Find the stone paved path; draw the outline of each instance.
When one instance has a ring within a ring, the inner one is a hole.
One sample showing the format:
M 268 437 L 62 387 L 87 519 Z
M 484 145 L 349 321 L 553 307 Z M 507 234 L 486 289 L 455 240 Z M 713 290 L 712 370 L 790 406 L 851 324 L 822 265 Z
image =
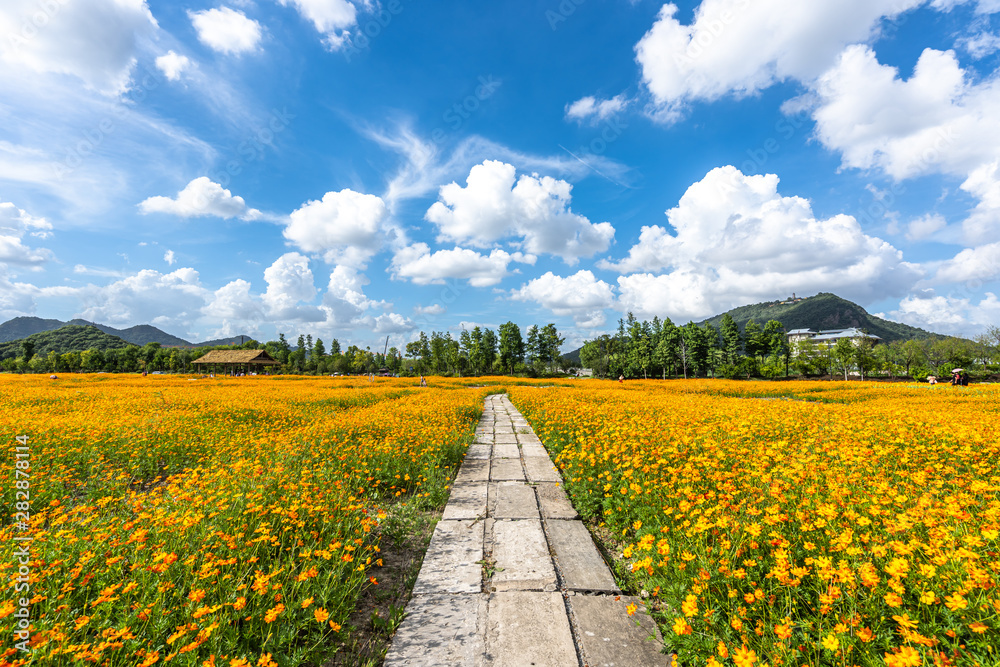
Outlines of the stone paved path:
M 488 396 L 482 419 L 455 482 L 443 516 L 435 530 L 402 622 L 385 660 L 384 667 L 464 665 L 472 666 L 537 667 L 670 666 L 670 656 L 659 653 L 660 635 L 652 619 L 643 613 L 639 600 L 621 595 L 607 566 L 562 488 L 560 475 L 529 424 L 504 395 Z M 631 601 L 641 609 L 631 618 L 625 610 Z

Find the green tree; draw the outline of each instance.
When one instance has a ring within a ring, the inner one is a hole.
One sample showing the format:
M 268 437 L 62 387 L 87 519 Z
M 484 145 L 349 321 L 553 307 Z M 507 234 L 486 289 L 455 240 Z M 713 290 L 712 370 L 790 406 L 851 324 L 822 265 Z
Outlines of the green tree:
M 526 341 L 524 347 L 524 353 L 525 361 L 528 365 L 532 365 L 534 361 L 538 359 L 541 353 L 539 331 L 537 325 L 531 325 L 527 331 Z
M 855 343 L 849 338 L 841 338 L 836 341 L 832 348 L 832 353 L 838 367 L 843 373 L 845 382 L 848 378 L 848 374 L 853 366 L 855 358 Z
M 743 341 L 739 326 L 730 314 L 725 313 L 720 324 L 720 333 L 722 341 L 722 347 L 725 357 L 726 363 L 731 364 L 735 364 L 742 353 Z
M 499 350 L 498 354 L 502 369 L 506 370 L 508 374 L 513 373 L 513 369 L 515 364 L 523 362 L 524 356 L 524 345 L 520 329 L 515 323 L 509 321 L 499 326 Z
M 560 350 L 562 345 L 565 341 L 564 337 L 560 336 L 554 323 L 548 323 L 538 332 L 538 347 L 539 353 L 538 357 L 541 362 L 549 366 L 550 371 L 554 371 L 560 357 Z
M 668 317 L 663 322 L 662 328 L 653 352 L 653 362 L 662 369 L 663 378 L 665 379 L 669 370 L 672 375 L 680 359 L 681 336 L 678 329 Z

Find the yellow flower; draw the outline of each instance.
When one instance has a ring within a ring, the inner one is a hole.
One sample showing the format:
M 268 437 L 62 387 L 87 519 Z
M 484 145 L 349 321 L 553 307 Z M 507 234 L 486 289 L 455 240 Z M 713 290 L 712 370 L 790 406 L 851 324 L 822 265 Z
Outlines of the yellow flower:
M 894 592 L 889 592 L 884 595 L 884 599 L 885 603 L 891 607 L 899 607 L 902 603 L 902 599 L 899 595 Z
M 934 593 L 930 591 L 925 591 L 920 595 L 919 600 L 923 605 L 930 605 L 934 603 L 936 599 L 936 597 Z
M 957 592 L 945 598 L 945 606 L 952 611 L 956 611 L 967 608 L 968 604 L 964 597 Z
M 918 625 L 917 621 L 910 619 L 908 615 L 895 615 L 892 617 L 902 628 L 909 629 L 915 629 Z
M 681 607 L 682 611 L 686 617 L 692 617 L 698 614 L 698 599 L 696 595 L 688 594 Z
M 822 646 L 828 650 L 833 651 L 837 650 L 840 646 L 839 641 L 837 637 L 834 633 L 831 633 L 822 639 Z

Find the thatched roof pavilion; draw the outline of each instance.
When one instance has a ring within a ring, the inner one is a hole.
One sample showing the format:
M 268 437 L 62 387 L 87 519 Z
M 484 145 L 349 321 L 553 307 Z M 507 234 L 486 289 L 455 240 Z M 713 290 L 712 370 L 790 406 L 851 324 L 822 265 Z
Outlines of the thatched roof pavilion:
M 263 367 L 280 365 L 279 361 L 274 360 L 265 350 L 214 350 L 191 362 L 196 367 L 201 366 L 203 371 L 205 366 L 209 366 L 214 370 L 221 367 L 225 373 L 250 372 L 259 372 Z

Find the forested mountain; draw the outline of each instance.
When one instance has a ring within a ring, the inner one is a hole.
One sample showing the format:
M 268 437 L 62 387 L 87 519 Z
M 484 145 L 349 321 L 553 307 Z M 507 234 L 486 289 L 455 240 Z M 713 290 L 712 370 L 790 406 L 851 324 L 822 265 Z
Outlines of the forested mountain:
M 67 323 L 53 319 L 45 319 L 34 317 L 16 317 L 0 325 L 0 343 L 4 343 L 28 337 L 33 334 L 58 329 Z
M 718 328 L 727 313 L 734 319 L 742 331 L 751 319 L 760 324 L 773 320 L 780 322 L 788 332 L 794 329 L 841 329 L 855 327 L 877 336 L 886 342 L 898 340 L 925 339 L 937 335 L 922 329 L 886 320 L 872 315 L 859 305 L 830 293 L 820 293 L 814 296 L 787 302 L 767 302 L 738 307 L 697 324 L 708 323 Z
M 22 356 L 29 350 L 32 356 L 46 357 L 51 351 L 60 355 L 69 352 L 76 352 L 93 349 L 101 350 L 125 348 L 129 343 L 118 337 L 110 335 L 92 326 L 66 325 L 57 329 L 35 333 L 21 339 L 0 343 L 0 360 Z
M 34 317 L 17 317 L 0 325 L 0 344 L 25 338 L 32 334 L 59 329 L 67 325 L 86 326 L 95 327 L 106 334 L 119 338 L 128 343 L 141 346 L 151 343 L 158 343 L 165 347 L 197 347 L 241 344 L 241 339 L 249 341 L 250 336 L 236 336 L 197 343 L 192 343 L 184 339 L 167 333 L 152 325 L 138 325 L 124 329 L 119 329 L 106 325 L 75 318 L 68 322 L 52 319 L 45 319 Z
M 107 334 L 118 337 L 129 343 L 141 346 L 154 341 L 164 346 L 192 346 L 190 342 L 167 333 L 151 325 L 138 325 L 124 329 L 117 329 L 110 326 L 78 319 L 74 319 L 67 324 L 95 327 Z

